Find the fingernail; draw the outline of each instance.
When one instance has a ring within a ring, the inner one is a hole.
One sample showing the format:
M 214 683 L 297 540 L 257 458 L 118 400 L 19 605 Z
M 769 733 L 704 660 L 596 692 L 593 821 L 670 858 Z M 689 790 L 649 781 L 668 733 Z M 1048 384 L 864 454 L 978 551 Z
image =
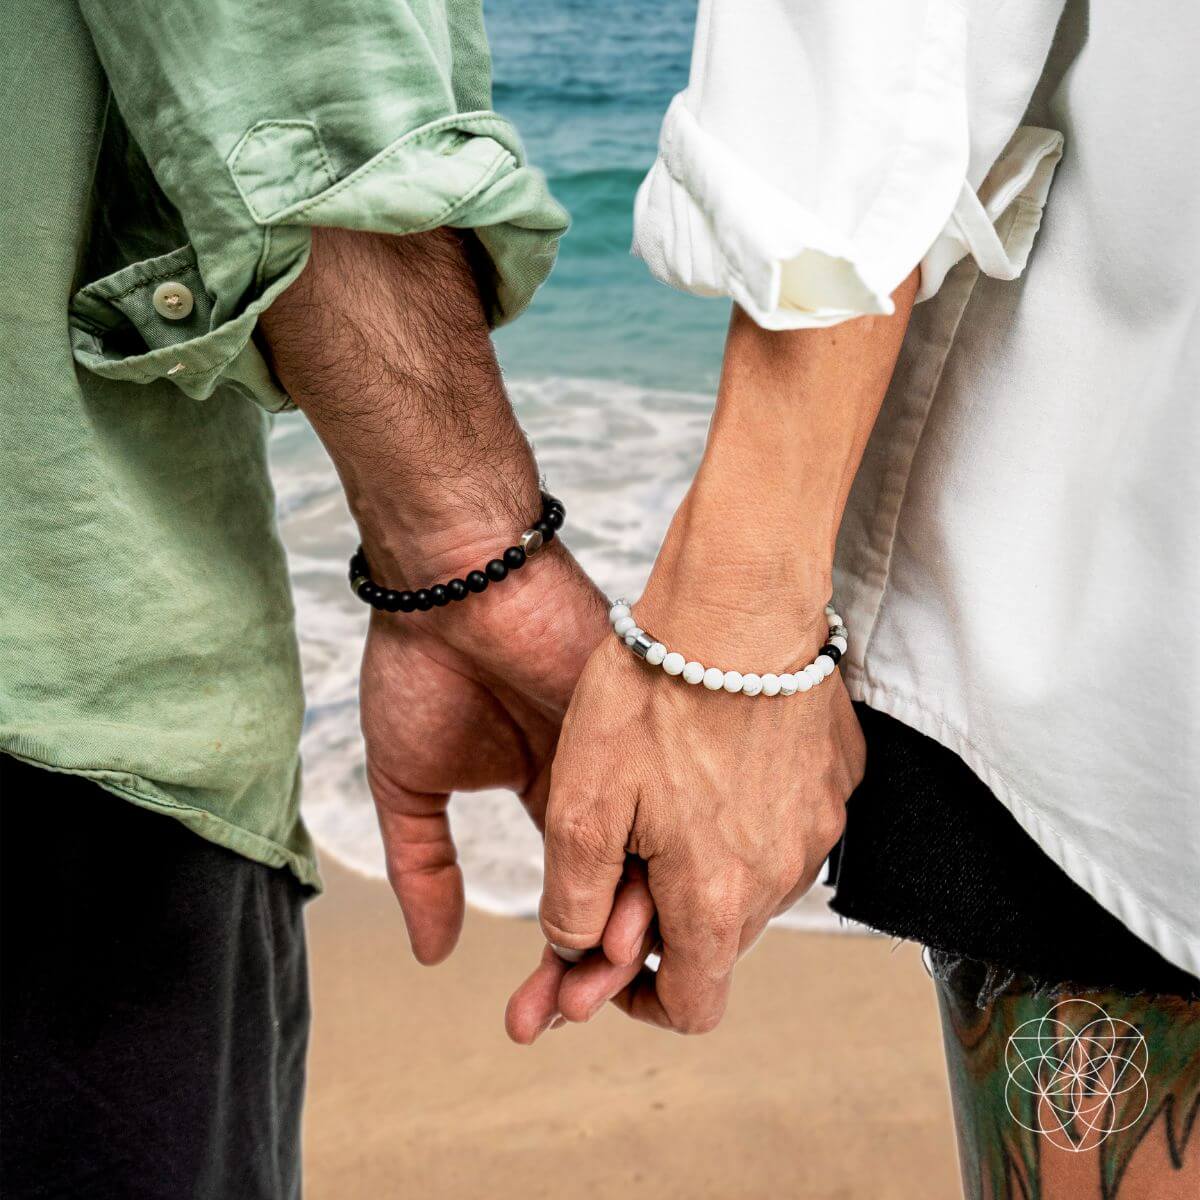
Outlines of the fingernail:
M 551 1031 L 561 1028 L 567 1024 L 566 1020 L 563 1016 L 558 1016 L 551 1021 L 548 1027 Z
M 582 959 L 588 951 L 580 949 L 578 950 L 560 946 L 554 943 L 550 943 L 551 948 L 559 958 L 569 963 L 576 963 L 582 960 Z
M 558 1023 L 562 1023 L 563 1019 L 560 1014 L 555 1013 L 550 1017 L 537 1029 L 532 1040 L 535 1041 L 548 1031 L 558 1027 Z

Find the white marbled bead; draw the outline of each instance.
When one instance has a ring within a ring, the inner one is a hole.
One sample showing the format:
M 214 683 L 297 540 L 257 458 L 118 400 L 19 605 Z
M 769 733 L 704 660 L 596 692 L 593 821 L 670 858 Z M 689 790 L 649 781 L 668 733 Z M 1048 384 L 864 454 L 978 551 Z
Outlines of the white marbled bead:
M 795 675 L 791 673 L 786 673 L 779 676 L 780 694 L 784 696 L 790 696 L 795 695 L 798 689 Z
M 685 663 L 682 672 L 682 677 L 686 683 L 694 685 L 699 683 L 703 680 L 705 673 L 705 669 L 701 663 L 693 660 Z
M 677 652 L 669 652 L 663 657 L 662 666 L 667 675 L 678 676 L 683 672 L 685 665 L 685 660 L 683 655 Z
M 813 686 L 819 684 L 824 677 L 822 670 L 814 664 L 809 664 L 803 669 L 803 673 L 811 682 Z
M 741 691 L 744 679 L 743 675 L 739 672 L 735 670 L 728 670 L 724 673 L 723 680 L 723 687 L 726 692 L 733 694 L 739 693 Z
M 815 659 L 813 665 L 819 668 L 823 678 L 832 674 L 836 665 L 831 657 L 821 654 Z
M 839 636 L 834 636 L 829 639 L 828 644 L 834 646 L 844 655 L 848 648 L 848 642 L 846 638 Z
M 723 689 L 725 676 L 721 668 L 711 667 L 706 670 L 703 675 L 702 681 L 706 689 L 714 691 Z
M 827 624 L 829 628 L 833 628 L 842 624 L 841 617 L 835 612 L 829 612 L 827 615 Z
M 613 623 L 614 633 L 622 637 L 630 630 L 636 627 L 636 621 L 627 613 L 615 619 Z
M 645 661 L 652 666 L 658 666 L 663 662 L 668 652 L 666 646 L 660 642 L 654 642 L 647 651 L 645 657 Z
M 741 693 L 748 696 L 755 696 L 763 691 L 763 678 L 754 673 L 745 673 L 742 678 Z
M 778 695 L 781 690 L 780 679 L 778 675 L 771 673 L 767 673 L 762 676 L 761 685 L 761 691 L 764 696 L 771 697 Z
M 610 622 L 614 624 L 622 618 L 631 616 L 631 610 L 628 604 L 618 601 L 609 609 L 609 616 Z
M 795 690 L 799 693 L 804 693 L 811 689 L 814 685 L 814 680 L 810 674 L 808 674 L 807 669 L 803 669 L 794 674 Z

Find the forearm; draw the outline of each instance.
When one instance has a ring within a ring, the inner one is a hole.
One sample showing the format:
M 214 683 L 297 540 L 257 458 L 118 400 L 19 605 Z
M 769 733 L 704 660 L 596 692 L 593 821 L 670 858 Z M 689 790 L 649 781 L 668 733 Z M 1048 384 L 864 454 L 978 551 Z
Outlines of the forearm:
M 452 567 L 494 541 L 497 552 L 536 517 L 539 505 L 536 463 L 506 396 L 474 276 L 461 237 L 446 229 L 399 238 L 339 230 L 314 230 L 311 260 L 303 274 L 263 317 L 262 328 L 276 371 L 326 447 L 338 471 L 373 569 L 392 587 L 426 586 L 434 566 Z
M 639 622 L 680 648 L 732 666 L 780 667 L 811 650 L 811 631 L 822 632 L 822 607 L 830 595 L 834 543 L 851 484 L 892 373 L 916 289 L 916 271 L 895 293 L 895 316 L 863 318 L 824 329 L 781 333 L 762 330 L 738 309 L 732 318 L 717 405 L 702 465 L 671 526 L 638 613 Z

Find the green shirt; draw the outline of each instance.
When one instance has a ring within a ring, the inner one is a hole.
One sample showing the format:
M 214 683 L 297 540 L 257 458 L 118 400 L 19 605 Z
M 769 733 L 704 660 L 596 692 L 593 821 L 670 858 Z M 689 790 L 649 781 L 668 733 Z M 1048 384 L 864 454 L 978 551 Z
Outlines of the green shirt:
M 27 0 L 5 10 L 1 55 L 0 158 L 6 172 L 0 224 L 0 750 L 51 768 L 84 775 L 136 803 L 172 815 L 206 838 L 317 883 L 311 844 L 299 817 L 299 738 L 303 709 L 293 612 L 264 453 L 270 413 L 289 404 L 252 339 L 257 318 L 304 267 L 314 225 L 404 234 L 445 225 L 474 228 L 496 266 L 495 322 L 518 314 L 550 269 L 566 216 L 525 161 L 513 128 L 490 110 L 490 65 L 478 0 Z

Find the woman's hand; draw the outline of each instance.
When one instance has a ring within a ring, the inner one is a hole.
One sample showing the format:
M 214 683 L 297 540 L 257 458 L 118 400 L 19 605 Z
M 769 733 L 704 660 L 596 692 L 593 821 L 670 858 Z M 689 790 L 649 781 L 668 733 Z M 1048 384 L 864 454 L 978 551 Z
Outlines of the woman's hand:
M 863 736 L 838 673 L 806 694 L 769 698 L 711 692 L 648 667 L 611 636 L 593 653 L 572 700 L 555 762 L 546 829 L 546 877 L 540 918 L 548 941 L 572 949 L 603 947 L 603 953 L 570 972 L 547 960 L 514 998 L 509 1011 L 510 1034 L 544 1025 L 544 1008 L 551 1004 L 570 1020 L 587 1020 L 614 992 L 620 1008 L 639 1019 L 684 1033 L 713 1029 L 724 1012 L 736 959 L 759 937 L 768 920 L 809 888 L 843 827 L 845 801 L 861 778 L 864 762 Z M 610 921 L 615 889 L 626 870 L 627 853 L 643 862 L 650 903 L 641 908 L 643 923 Z M 815 652 L 824 639 L 824 616 L 794 640 Z M 647 951 L 657 948 L 662 956 L 657 973 L 640 969 Z M 810 659 L 802 650 L 793 661 L 767 663 L 781 669 Z M 546 978 L 557 973 L 561 982 L 555 996 Z M 656 913 L 657 931 L 645 928 Z

